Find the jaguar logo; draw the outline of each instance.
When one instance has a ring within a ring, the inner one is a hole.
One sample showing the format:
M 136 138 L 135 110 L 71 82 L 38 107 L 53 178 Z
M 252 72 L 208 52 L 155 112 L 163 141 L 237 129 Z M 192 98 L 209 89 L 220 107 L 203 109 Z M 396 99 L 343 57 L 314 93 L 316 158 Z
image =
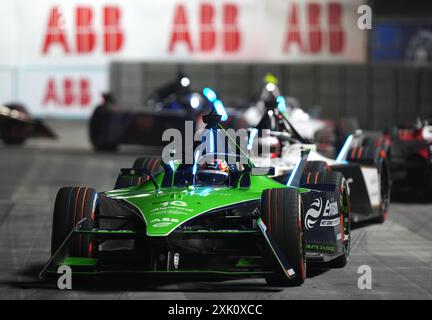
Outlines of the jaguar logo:
M 318 219 L 322 210 L 323 200 L 320 198 L 316 198 L 312 203 L 306 213 L 305 218 L 305 226 L 307 230 L 309 230 L 313 229 L 318 221 Z

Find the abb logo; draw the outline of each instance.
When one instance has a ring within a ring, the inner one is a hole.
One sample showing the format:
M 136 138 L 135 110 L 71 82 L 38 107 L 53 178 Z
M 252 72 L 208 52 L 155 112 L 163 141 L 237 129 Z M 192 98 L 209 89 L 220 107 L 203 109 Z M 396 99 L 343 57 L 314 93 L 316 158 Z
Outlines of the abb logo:
M 306 34 L 301 32 L 301 25 L 299 17 L 299 11 L 297 3 L 292 3 L 289 10 L 287 22 L 287 30 L 284 42 L 283 51 L 288 53 L 292 46 L 297 46 L 302 53 L 320 53 L 326 50 L 335 54 L 343 52 L 345 45 L 345 32 L 342 25 L 343 7 L 340 3 L 332 2 L 328 3 L 326 9 L 324 4 L 314 3 L 312 2 L 301 8 L 306 8 L 307 30 Z M 325 30 L 322 27 L 322 23 L 328 26 Z
M 56 82 L 54 78 L 49 78 L 47 83 L 43 100 L 42 104 L 45 106 L 52 104 L 58 107 L 69 107 L 75 105 L 79 105 L 82 107 L 88 107 L 91 103 L 90 80 L 86 78 L 81 78 L 77 79 L 66 77 L 62 81 Z
M 199 8 L 199 43 L 193 44 L 190 31 L 188 15 L 184 5 L 179 4 L 175 7 L 173 25 L 170 37 L 168 49 L 170 53 L 174 51 L 177 45 L 181 44 L 185 45 L 189 52 L 197 51 L 206 52 L 211 52 L 215 50 L 218 42 L 220 41 L 223 51 L 227 53 L 235 52 L 239 50 L 240 46 L 241 35 L 237 25 L 238 7 L 233 4 L 226 4 L 222 6 L 222 32 L 217 32 L 215 27 L 216 13 L 215 7 L 211 4 L 201 4 Z
M 45 56 L 53 46 L 57 46 L 61 48 L 64 53 L 68 53 L 75 52 L 79 54 L 87 54 L 93 52 L 96 46 L 96 42 L 98 38 L 94 28 L 94 13 L 91 7 L 80 6 L 75 9 L 75 15 L 74 26 L 75 24 L 74 42 L 69 42 L 65 28 L 65 17 L 58 6 L 51 8 L 49 15 L 46 32 L 44 38 L 42 52 Z M 103 45 L 103 52 L 108 54 L 120 51 L 123 46 L 124 40 L 124 34 L 120 26 L 121 14 L 120 8 L 115 6 L 105 6 L 102 10 L 102 27 L 103 33 L 100 38 Z

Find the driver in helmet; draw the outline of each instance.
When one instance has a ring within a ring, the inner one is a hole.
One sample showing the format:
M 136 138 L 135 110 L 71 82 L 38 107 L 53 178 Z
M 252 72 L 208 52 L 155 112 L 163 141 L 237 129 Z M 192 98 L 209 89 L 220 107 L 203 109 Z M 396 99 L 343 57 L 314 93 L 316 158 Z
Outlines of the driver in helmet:
M 197 172 L 197 179 L 199 184 L 206 185 L 229 185 L 229 179 L 230 167 L 225 160 L 221 159 L 216 159 L 209 163 L 203 163 L 199 168 Z

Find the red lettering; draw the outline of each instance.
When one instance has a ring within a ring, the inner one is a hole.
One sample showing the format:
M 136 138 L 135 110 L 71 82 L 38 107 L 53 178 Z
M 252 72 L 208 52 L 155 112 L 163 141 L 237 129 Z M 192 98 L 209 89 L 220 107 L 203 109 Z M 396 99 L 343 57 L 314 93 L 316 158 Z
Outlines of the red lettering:
M 51 11 L 49 16 L 47 29 L 45 35 L 43 47 L 43 54 L 46 54 L 51 46 L 55 44 L 60 45 L 65 53 L 68 53 L 69 51 L 63 24 L 64 24 L 63 16 L 58 7 L 54 7 Z
M 229 52 L 233 52 L 238 51 L 240 44 L 240 33 L 237 26 L 237 22 L 238 10 L 236 5 L 228 4 L 223 6 L 223 20 L 224 30 L 223 34 L 224 38 L 224 51 Z
M 93 51 L 95 44 L 95 34 L 92 27 L 93 19 L 93 12 L 91 8 L 87 7 L 78 7 L 76 11 L 75 22 L 77 28 L 76 37 L 76 48 L 77 52 L 81 53 L 85 53 Z
M 174 52 L 174 46 L 179 42 L 184 42 L 191 53 L 193 49 L 190 34 L 188 28 L 188 22 L 186 13 L 185 9 L 183 5 L 178 5 L 175 10 L 173 31 L 172 31 L 169 44 L 169 52 Z
M 55 104 L 58 102 L 57 98 L 55 82 L 54 79 L 50 78 L 48 81 L 47 89 L 46 90 L 43 101 L 43 105 L 46 105 L 50 103 L 51 102 Z
M 120 23 L 121 13 L 120 8 L 113 6 L 104 7 L 104 50 L 106 53 L 117 52 L 122 48 L 124 41 L 124 33 L 120 27 Z
M 86 78 L 72 79 L 74 78 L 65 77 L 62 82 L 62 92 L 57 92 L 56 82 L 53 78 L 49 78 L 45 94 L 43 100 L 43 105 L 47 105 L 51 103 L 58 107 L 70 107 L 78 104 L 82 107 L 88 107 L 91 103 L 91 95 L 90 80 Z
M 290 10 L 290 13 L 288 19 L 288 32 L 285 39 L 284 47 L 284 51 L 288 53 L 290 45 L 294 44 L 298 46 L 300 50 L 300 51 L 304 51 L 302 44 L 301 36 L 299 26 L 297 7 L 296 3 L 292 3 Z
M 73 82 L 71 78 L 65 78 L 63 82 L 63 90 L 64 94 L 63 105 L 65 106 L 69 106 L 73 104 L 74 102 Z
M 201 27 L 200 38 L 200 49 L 203 51 L 210 51 L 214 50 L 215 46 L 216 39 L 216 35 L 213 24 L 214 24 L 214 9 L 212 5 L 208 4 L 204 4 L 201 6 L 200 21 Z
M 93 51 L 95 44 L 95 34 L 92 28 L 93 12 L 91 8 L 87 7 L 78 7 L 76 11 L 76 25 L 77 29 L 76 36 L 76 49 L 78 53 L 87 53 Z
M 80 105 L 83 106 L 87 106 L 89 105 L 91 101 L 90 90 L 90 84 L 89 80 L 84 78 L 85 79 L 81 79 L 79 83 L 80 85 Z
M 308 14 L 309 36 L 309 51 L 312 53 L 317 53 L 322 50 L 322 33 L 320 27 L 320 18 L 321 8 L 319 4 L 315 3 L 310 3 L 308 6 Z
M 344 36 L 344 32 L 342 28 L 342 8 L 341 4 L 337 3 L 329 3 L 329 21 L 328 19 L 329 26 L 329 48 L 331 53 L 341 53 L 344 47 L 345 38 Z

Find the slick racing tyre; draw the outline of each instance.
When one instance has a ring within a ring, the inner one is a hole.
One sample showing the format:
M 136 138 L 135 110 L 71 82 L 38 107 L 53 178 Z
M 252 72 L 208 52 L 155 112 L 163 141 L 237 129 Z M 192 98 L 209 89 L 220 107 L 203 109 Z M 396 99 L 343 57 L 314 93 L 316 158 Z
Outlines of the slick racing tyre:
M 328 263 L 328 266 L 332 268 L 343 268 L 347 263 L 350 252 L 351 226 L 351 222 L 348 190 L 346 181 L 341 173 L 335 172 L 337 174 L 332 174 L 327 177 L 325 183 L 331 184 L 335 184 L 341 195 L 340 199 L 341 203 L 340 204 L 341 209 L 340 217 L 341 221 L 340 225 L 341 229 L 341 245 L 343 249 L 343 254 L 342 254 L 333 260 Z
M 307 172 L 304 172 L 301 178 L 300 182 L 300 186 L 306 188 L 323 191 L 326 189 L 325 186 L 332 185 L 336 186 L 338 191 L 341 185 L 345 180 L 343 174 L 339 172 L 335 172 L 329 171 L 331 172 L 321 171 L 311 171 Z
M 109 106 L 101 105 L 96 108 L 91 117 L 89 124 L 89 132 L 90 140 L 93 146 L 96 151 L 113 151 L 117 150 L 119 142 L 119 137 L 115 129 L 113 122 L 114 120 L 111 111 L 109 110 Z
M 347 184 L 343 174 L 339 172 L 310 172 L 304 177 L 302 177 L 301 183 L 301 187 L 303 187 L 322 191 L 329 190 L 329 186 L 334 186 L 335 191 L 340 192 L 340 202 L 339 206 L 341 209 L 340 215 L 341 239 L 342 254 L 328 263 L 328 266 L 332 268 L 341 268 L 345 266 L 350 252 L 350 242 L 351 234 L 349 198 Z
M 305 281 L 306 275 L 305 245 L 303 231 L 303 217 L 301 197 L 297 189 L 271 189 L 263 191 L 261 202 L 262 219 L 269 233 L 284 254 L 296 274 L 295 278 L 289 279 L 281 272 L 265 278 L 268 284 L 274 286 L 299 286 Z
M 381 199 L 379 216 L 376 220 L 377 223 L 384 223 L 388 216 L 388 212 L 390 205 L 391 185 L 390 174 L 389 163 L 387 158 L 380 158 L 379 163 L 379 171 L 380 187 Z
M 308 172 L 325 172 L 330 170 L 330 168 L 325 161 L 307 161 L 304 171 L 305 173 Z
M 95 227 L 95 213 L 97 202 L 97 193 L 94 189 L 85 187 L 62 187 L 59 191 L 56 198 L 53 217 L 51 245 L 52 256 L 63 243 L 69 234 L 79 221 L 86 218 L 81 227 L 87 230 Z M 69 251 L 69 255 L 73 257 L 94 257 L 97 246 L 94 246 L 89 235 L 72 235 L 67 244 L 66 244 Z
M 151 158 L 141 157 L 136 159 L 132 167 L 132 168 L 137 169 L 147 169 L 151 171 L 155 175 L 162 172 L 162 167 L 160 163 L 160 158 Z M 119 174 L 115 184 L 114 189 L 120 189 L 129 187 L 139 185 L 149 179 L 149 177 L 141 177 L 126 175 Z

